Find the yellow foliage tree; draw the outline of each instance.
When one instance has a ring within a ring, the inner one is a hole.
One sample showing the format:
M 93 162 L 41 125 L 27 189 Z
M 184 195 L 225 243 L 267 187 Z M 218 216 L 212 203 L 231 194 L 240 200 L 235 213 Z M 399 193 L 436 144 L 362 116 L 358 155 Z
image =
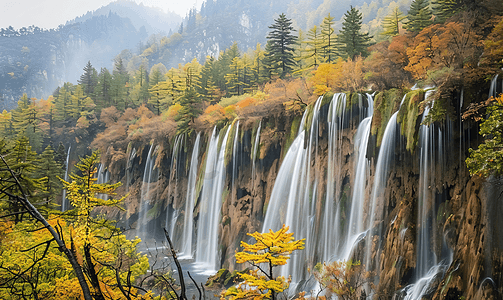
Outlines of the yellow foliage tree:
M 293 233 L 287 233 L 289 227 L 283 225 L 279 231 L 275 232 L 271 230 L 266 233 L 262 233 L 256 232 L 248 235 L 254 238 L 257 242 L 253 244 L 241 242 L 244 252 L 236 252 L 236 263 L 249 263 L 256 268 L 248 273 L 239 274 L 244 281 L 236 287 L 232 287 L 221 293 L 221 299 L 227 299 L 231 300 L 240 299 L 252 299 L 256 300 L 265 299 L 276 299 L 276 294 L 284 291 L 289 285 L 285 278 L 281 276 L 275 278 L 273 274 L 273 267 L 286 264 L 290 254 L 294 251 L 304 249 L 304 239 L 298 240 L 294 240 Z M 264 271 L 263 263 L 268 267 Z

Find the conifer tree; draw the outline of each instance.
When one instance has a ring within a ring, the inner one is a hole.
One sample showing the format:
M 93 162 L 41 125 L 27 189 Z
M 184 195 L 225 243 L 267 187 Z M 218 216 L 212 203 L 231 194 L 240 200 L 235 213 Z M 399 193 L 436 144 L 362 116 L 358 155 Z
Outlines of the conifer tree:
M 91 64 L 89 60 L 88 62 L 84 68 L 84 72 L 80 77 L 78 81 L 79 84 L 83 86 L 84 94 L 84 95 L 88 97 L 92 97 L 94 94 L 94 90 L 97 84 L 98 79 L 97 76 L 97 71 Z
M 127 90 L 126 85 L 129 80 L 129 76 L 124 65 L 122 58 L 119 56 L 114 63 L 114 68 L 112 74 L 110 89 L 111 99 L 115 107 L 120 110 L 124 110 L 127 105 Z
M 331 63 L 335 60 L 337 56 L 336 52 L 336 38 L 334 32 L 335 32 L 334 27 L 335 22 L 334 21 L 334 17 L 330 17 L 330 12 L 327 17 L 325 17 L 321 25 L 320 24 L 321 29 L 320 33 L 322 41 L 322 45 L 321 47 L 324 59 L 326 63 Z
M 319 29 L 316 25 L 308 31 L 307 36 L 307 40 L 305 41 L 306 47 L 301 58 L 303 60 L 307 60 L 307 68 L 316 67 L 320 64 L 322 56 L 322 50 L 323 42 L 320 33 Z
M 432 11 L 433 9 L 434 21 L 436 23 L 441 23 L 445 22 L 448 18 L 457 13 L 461 9 L 463 4 L 461 0 L 432 0 L 431 3 Z
M 405 19 L 405 17 L 398 7 L 395 7 L 391 13 L 383 19 L 383 27 L 384 31 L 380 34 L 390 36 L 395 36 L 399 34 L 401 25 L 400 27 L 401 22 Z
M 98 84 L 95 90 L 96 92 L 96 99 L 99 109 L 111 106 L 111 96 L 112 76 L 107 68 L 101 68 L 98 78 Z
M 253 80 L 253 84 L 257 86 L 261 84 L 265 81 L 263 73 L 264 71 L 264 63 L 263 63 L 265 51 L 261 48 L 261 44 L 257 42 L 256 48 L 253 53 L 253 61 L 252 68 Z
M 194 89 L 189 89 L 184 92 L 183 96 L 179 98 L 179 103 L 181 107 L 178 113 L 175 118 L 175 120 L 177 123 L 177 134 L 181 134 L 186 133 L 191 134 L 192 130 L 189 126 L 191 122 L 193 123 L 196 117 L 201 114 L 201 109 L 198 107 L 200 102 Z
M 337 42 L 339 43 L 340 47 L 339 51 L 342 56 L 347 57 L 354 59 L 357 55 L 365 56 L 368 54 L 367 47 L 369 46 L 369 42 L 371 38 L 367 33 L 361 33 L 362 21 L 362 15 L 360 11 L 355 8 L 351 6 L 351 9 L 345 13 L 342 24 L 343 26 L 337 38 Z
M 294 29 L 292 25 L 292 21 L 286 17 L 286 16 L 283 12 L 274 22 L 269 28 L 273 30 L 267 35 L 268 44 L 266 45 L 267 57 L 273 68 L 279 68 L 279 77 L 284 78 L 287 74 L 291 72 L 296 63 L 294 59 L 293 46 L 296 42 L 296 37 L 293 35 Z
M 38 178 L 43 178 L 42 183 L 43 188 L 42 195 L 47 205 L 51 203 L 54 199 L 56 195 L 60 193 L 62 189 L 62 184 L 58 177 L 63 177 L 63 170 L 61 166 L 56 160 L 55 153 L 51 145 L 48 145 L 45 149 L 40 155 L 40 162 L 36 174 Z
M 426 27 L 432 24 L 432 14 L 427 0 L 414 0 L 411 4 L 407 17 L 408 20 L 404 27 L 406 29 L 411 32 L 415 32 L 415 33 L 419 32 Z

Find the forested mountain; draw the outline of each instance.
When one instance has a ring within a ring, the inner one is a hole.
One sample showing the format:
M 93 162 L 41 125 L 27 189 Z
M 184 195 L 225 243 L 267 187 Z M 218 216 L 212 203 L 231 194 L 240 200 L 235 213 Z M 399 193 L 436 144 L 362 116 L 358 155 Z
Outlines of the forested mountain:
M 168 34 L 170 30 L 174 30 L 179 27 L 182 20 L 182 17 L 173 12 L 164 12 L 158 8 L 146 6 L 142 3 L 138 4 L 136 2 L 129 0 L 118 0 L 93 11 L 89 12 L 84 15 L 67 22 L 67 24 L 81 23 L 97 16 L 107 15 L 112 12 L 124 18 L 128 18 L 136 29 L 140 31 L 143 26 L 148 35 L 161 33 Z

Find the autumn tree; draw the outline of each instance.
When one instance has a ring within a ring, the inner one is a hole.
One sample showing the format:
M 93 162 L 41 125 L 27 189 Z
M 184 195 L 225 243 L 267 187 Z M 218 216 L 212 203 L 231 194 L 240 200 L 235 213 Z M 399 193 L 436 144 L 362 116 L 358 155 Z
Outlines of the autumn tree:
M 279 76 L 283 79 L 289 72 L 290 74 L 295 64 L 293 51 L 294 51 L 293 45 L 296 43 L 296 37 L 293 35 L 294 29 L 292 25 L 292 21 L 286 17 L 287 16 L 283 13 L 279 15 L 279 16 L 269 28 L 272 29 L 267 36 L 269 48 L 265 50 L 268 52 L 270 62 L 275 68 L 279 69 Z
M 409 62 L 405 69 L 413 74 L 416 79 L 425 79 L 429 78 L 434 80 L 433 72 L 446 70 L 450 72 L 467 67 L 472 67 L 476 65 L 480 52 L 478 43 L 479 37 L 471 26 L 464 23 L 452 22 L 445 24 L 438 24 L 430 26 L 422 30 L 416 37 L 413 45 L 407 48 L 407 53 Z
M 276 266 L 285 265 L 293 251 L 304 249 L 304 239 L 300 240 L 294 240 L 293 233 L 287 233 L 289 227 L 283 225 L 281 229 L 276 232 L 270 230 L 266 233 L 262 233 L 256 232 L 248 235 L 252 237 L 256 240 L 256 244 L 249 244 L 242 241 L 241 245 L 244 251 L 235 253 L 237 263 L 248 263 L 255 268 L 248 273 L 240 273 L 241 278 L 245 280 L 236 287 L 232 287 L 227 290 L 222 292 L 221 299 L 227 299 L 231 300 L 242 299 L 270 299 L 275 300 L 278 294 L 287 289 L 289 285 L 285 278 L 281 276 L 275 277 L 272 270 Z
M 365 292 L 361 289 L 366 282 L 366 280 L 369 276 L 369 272 L 365 272 L 360 262 L 349 260 L 347 261 L 337 261 L 322 264 L 318 263 L 315 267 L 313 273 L 315 278 L 319 283 L 322 290 L 326 291 L 327 296 L 337 295 L 338 299 L 347 300 L 353 300 L 366 299 Z
M 339 51 L 342 56 L 352 59 L 359 55 L 364 56 L 368 55 L 367 48 L 370 43 L 371 36 L 367 33 L 361 33 L 362 21 L 362 15 L 360 11 L 355 8 L 351 6 L 350 10 L 346 12 L 343 18 L 342 28 L 339 32 L 341 33 L 337 37 L 337 41 L 340 45 Z
M 414 0 L 411 4 L 410 8 L 407 15 L 408 20 L 404 27 L 406 29 L 411 32 L 415 33 L 419 32 L 423 29 L 432 24 L 432 15 L 431 11 L 429 7 L 429 0 Z

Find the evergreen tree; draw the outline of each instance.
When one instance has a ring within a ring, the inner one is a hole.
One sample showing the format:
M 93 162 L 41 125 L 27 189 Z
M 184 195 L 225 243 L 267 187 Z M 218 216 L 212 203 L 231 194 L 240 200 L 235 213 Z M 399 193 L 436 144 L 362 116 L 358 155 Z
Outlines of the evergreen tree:
M 62 170 L 65 171 L 66 169 L 66 162 L 67 152 L 63 143 L 61 141 L 58 145 L 58 147 L 54 155 L 54 158 L 56 162 L 60 165 Z
M 460 11 L 463 5 L 462 0 L 432 0 L 431 2 L 434 18 L 435 23 L 442 23 L 446 21 L 450 17 Z
M 184 94 L 179 100 L 179 104 L 182 106 L 179 111 L 174 120 L 177 122 L 177 134 L 181 134 L 186 133 L 190 134 L 192 130 L 189 126 L 191 122 L 193 123 L 196 117 L 201 114 L 201 109 L 198 107 L 200 102 L 194 89 L 187 89 Z
M 127 88 L 126 86 L 129 80 L 129 76 L 123 62 L 122 58 L 119 56 L 115 61 L 112 76 L 110 88 L 111 99 L 115 107 L 120 110 L 124 110 L 127 106 Z
M 70 117 L 71 97 L 71 91 L 73 87 L 73 85 L 72 84 L 67 82 L 60 89 L 58 95 L 55 99 L 54 107 L 55 109 L 55 120 L 60 120 L 64 121 L 68 119 Z
M 401 21 L 402 22 L 405 18 L 405 17 L 398 7 L 395 7 L 391 13 L 391 14 L 385 17 L 383 21 L 383 27 L 384 31 L 380 34 L 390 36 L 395 36 L 399 34 Z
M 267 58 L 272 65 L 272 66 L 276 66 L 280 69 L 279 74 L 281 78 L 284 78 L 287 74 L 291 72 L 296 63 L 294 59 L 293 46 L 296 42 L 296 38 L 292 33 L 294 31 L 291 20 L 287 18 L 283 12 L 274 22 L 269 28 L 273 30 L 267 35 L 268 44 L 266 46 L 268 53 Z
M 98 78 L 98 84 L 96 88 L 96 100 L 99 109 L 111 106 L 111 94 L 112 76 L 107 68 L 101 68 Z
M 9 145 L 4 140 L 0 140 L 0 152 L 4 157 L 8 165 L 12 170 L 25 191 L 20 191 L 18 186 L 12 182 L 0 180 L 0 189 L 13 195 L 25 196 L 29 196 L 33 203 L 37 203 L 41 199 L 39 191 L 43 190 L 42 183 L 43 179 L 35 177 L 36 167 L 39 163 L 36 152 L 32 150 L 27 136 L 19 135 L 18 139 Z M 7 203 L 8 207 L 7 210 L 11 213 L 15 213 L 15 223 L 22 222 L 24 209 L 18 201 L 0 201 L 0 205 Z M 12 178 L 5 168 L 0 168 L 0 178 Z M 0 200 L 9 200 L 5 199 L 0 198 Z
M 371 38 L 367 33 L 362 33 L 360 32 L 362 24 L 362 15 L 360 11 L 355 8 L 351 6 L 351 9 L 345 13 L 342 24 L 343 26 L 337 38 L 337 42 L 339 43 L 340 47 L 339 51 L 340 51 L 341 56 L 348 57 L 352 59 L 359 55 L 364 56 L 368 55 L 367 47 L 369 46 L 369 42 Z
M 61 191 L 62 189 L 62 184 L 58 177 L 62 178 L 64 174 L 61 166 L 56 160 L 56 155 L 51 145 L 48 145 L 45 149 L 40 156 L 40 162 L 37 169 L 36 174 L 38 178 L 43 178 L 41 183 L 43 187 L 42 195 L 41 196 L 45 199 L 46 205 L 50 204 Z
M 325 17 L 321 25 L 321 34 L 322 44 L 321 48 L 325 62 L 331 63 L 335 60 L 337 56 L 336 51 L 337 53 L 336 44 L 336 38 L 334 32 L 334 17 L 330 17 L 330 12 L 327 17 Z
M 414 0 L 411 4 L 407 17 L 408 21 L 405 25 L 404 28 L 411 32 L 419 32 L 426 27 L 432 24 L 432 14 L 427 0 Z
M 79 84 L 83 86 L 84 95 L 88 97 L 92 97 L 94 94 L 94 90 L 97 84 L 98 79 L 97 76 L 97 71 L 91 64 L 89 60 L 88 62 L 84 68 L 84 72 L 80 77 L 78 81 Z

